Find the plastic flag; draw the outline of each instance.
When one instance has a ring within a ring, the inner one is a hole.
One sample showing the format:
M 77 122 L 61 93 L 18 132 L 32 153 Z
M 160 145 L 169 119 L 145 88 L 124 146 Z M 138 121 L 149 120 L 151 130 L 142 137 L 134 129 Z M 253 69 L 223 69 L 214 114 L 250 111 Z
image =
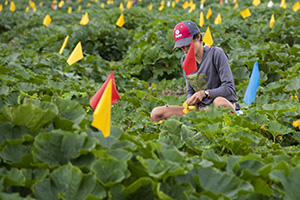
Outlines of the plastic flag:
M 125 22 L 124 21 L 124 16 L 125 15 L 121 14 L 116 23 L 117 26 L 122 27 L 123 26 Z
M 43 2 L 40 2 L 39 5 L 41 8 L 43 6 Z
M 8 5 L 8 0 L 5 0 L 5 5 Z
M 248 86 L 246 90 L 246 92 L 243 100 L 248 106 L 256 99 L 256 95 L 257 89 L 259 85 L 259 79 L 260 75 L 259 74 L 259 70 L 257 61 L 256 61 L 253 67 L 253 69 L 250 78 Z
M 223 5 L 223 0 L 220 0 L 220 5 Z
M 183 9 L 185 9 L 189 6 L 189 2 L 188 1 L 184 1 L 186 2 L 182 5 Z
M 71 14 L 72 12 L 72 7 L 69 6 L 68 9 L 68 14 Z
M 101 7 L 103 9 L 105 5 L 104 4 L 102 1 L 100 8 Z
M 60 3 L 58 5 L 59 9 L 60 8 L 64 5 L 64 1 L 60 1 Z
M 104 91 L 103 96 L 100 100 L 93 114 L 93 118 L 94 118 L 91 124 L 94 127 L 102 131 L 104 137 L 108 137 L 110 135 L 111 115 L 111 106 L 112 86 L 112 80 L 110 80 L 107 86 Z
M 233 3 L 237 3 L 237 0 L 233 0 Z
M 281 8 L 286 9 L 287 7 L 285 1 L 286 0 L 281 0 L 280 8 L 281 6 Z
M 196 4 L 193 4 L 190 8 L 188 12 L 189 13 L 193 12 L 192 11 L 196 9 Z
M 48 14 L 47 14 L 44 19 L 43 22 L 43 26 L 44 24 L 47 28 L 48 26 L 51 22 L 52 20 Z
M 235 10 L 238 6 L 238 3 L 235 3 L 234 8 Z
M 270 8 L 274 5 L 272 1 L 270 0 L 267 5 L 267 7 L 269 7 Z
M 169 0 L 167 3 L 167 7 L 170 7 L 171 6 L 171 2 Z
M 100 88 L 94 95 L 90 100 L 90 106 L 95 110 L 99 101 L 103 95 L 105 88 L 106 88 L 109 81 L 112 80 L 112 88 L 111 105 L 113 105 L 118 99 L 119 101 L 120 97 L 117 91 L 115 81 L 114 74 L 112 71 L 106 80 Z
M 274 14 L 272 14 L 272 15 L 269 26 L 270 26 L 271 29 L 274 25 L 275 21 L 275 19 Z
M 130 0 L 128 0 L 127 5 L 127 7 L 126 5 L 127 9 L 130 9 L 132 5 L 132 1 Z
M 87 6 L 90 7 L 91 5 L 90 1 L 89 3 L 88 1 Z
M 81 10 L 81 6 L 79 4 L 77 11 L 78 12 L 82 11 Z
M 252 15 L 251 14 L 251 13 L 249 8 L 248 8 L 244 10 L 240 12 L 240 13 L 244 19 Z
M 175 1 L 172 1 L 172 8 L 175 8 L 176 4 Z
M 204 42 L 206 46 L 212 46 L 213 45 L 213 41 L 209 27 L 207 27 L 207 29 L 203 37 L 203 42 Z
M 204 15 L 202 11 L 200 13 L 199 26 L 202 27 L 203 27 L 204 23 Z
M 33 10 L 33 12 L 36 12 L 36 7 L 34 7 Z
M 211 8 L 210 7 L 207 13 L 206 18 L 208 20 L 212 14 Z
M 0 11 L 4 10 L 3 9 L 3 5 L 1 3 L 0 5 Z
M 83 56 L 81 42 L 79 42 L 76 46 L 75 48 L 69 57 L 67 61 L 68 64 L 71 65 L 75 63 L 81 59 L 83 58 Z
M 215 19 L 214 24 L 216 24 L 216 25 L 221 23 L 222 21 L 220 13 L 219 13 Z
M 150 3 L 150 6 L 149 4 L 148 8 L 151 12 L 153 5 L 152 7 L 152 3 Z
M 194 46 L 193 40 L 190 44 L 190 47 L 185 59 L 183 63 L 183 67 L 186 75 L 188 75 L 196 71 L 197 69 L 196 61 L 195 57 Z
M 64 49 L 66 46 L 69 36 L 68 34 L 65 39 L 63 44 L 60 49 L 59 54 L 62 54 Z
M 80 22 L 80 25 L 84 25 L 88 24 L 89 20 L 88 14 L 87 11 L 84 15 L 83 14 Z
M 204 4 L 205 2 L 205 0 L 201 0 L 201 4 Z
M 203 9 L 204 5 L 202 2 L 200 5 L 200 9 Z
M 29 1 L 29 4 L 31 8 L 37 7 L 36 6 L 36 5 L 33 1 Z
M 10 3 L 10 11 L 15 12 L 15 5 L 13 1 L 11 2 Z
M 294 12 L 295 12 L 300 9 L 300 5 L 299 1 L 297 1 L 292 8 Z
M 29 9 L 28 5 L 25 10 L 25 13 L 29 12 L 30 7 Z
M 254 6 L 257 6 L 261 3 L 260 0 L 253 0 L 252 3 Z
M 164 9 L 164 4 L 165 4 L 164 0 L 162 0 L 161 3 L 161 5 L 158 10 L 161 11 Z
M 121 2 L 119 7 L 121 11 L 124 11 L 124 7 L 122 2 Z

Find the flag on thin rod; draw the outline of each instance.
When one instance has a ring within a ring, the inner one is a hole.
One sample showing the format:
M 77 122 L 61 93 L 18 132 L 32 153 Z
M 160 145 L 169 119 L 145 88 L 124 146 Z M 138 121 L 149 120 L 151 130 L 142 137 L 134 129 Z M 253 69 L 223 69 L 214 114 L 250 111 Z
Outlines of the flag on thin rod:
M 245 95 L 243 100 L 248 106 L 256 99 L 256 95 L 257 89 L 259 85 L 259 80 L 260 76 L 259 73 L 259 69 L 257 61 L 256 61 L 253 67 L 249 82 L 248 87 L 247 87 Z

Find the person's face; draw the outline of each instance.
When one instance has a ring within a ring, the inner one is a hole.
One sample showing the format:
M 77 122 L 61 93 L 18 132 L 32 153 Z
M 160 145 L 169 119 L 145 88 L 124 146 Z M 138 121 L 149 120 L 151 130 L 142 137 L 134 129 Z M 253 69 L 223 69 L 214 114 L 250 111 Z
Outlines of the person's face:
M 194 40 L 193 38 L 194 45 L 194 49 L 196 55 L 198 51 L 201 46 L 200 37 L 201 37 L 200 34 L 198 38 L 197 36 Z M 190 45 L 186 46 L 182 46 L 180 47 L 185 54 L 187 54 L 189 50 L 190 46 Z

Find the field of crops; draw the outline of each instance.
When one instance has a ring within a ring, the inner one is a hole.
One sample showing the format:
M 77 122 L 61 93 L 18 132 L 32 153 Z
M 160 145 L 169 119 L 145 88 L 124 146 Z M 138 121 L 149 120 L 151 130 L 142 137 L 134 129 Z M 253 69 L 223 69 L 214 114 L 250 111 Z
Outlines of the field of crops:
M 0 163 L 0 199 L 9 200 L 37 199 L 44 200 L 64 199 L 68 200 L 125 199 L 147 200 L 158 199 L 269 199 L 283 199 L 292 200 L 300 198 L 300 129 L 300 78 L 300 10 L 295 9 L 299 3 L 295 0 L 273 0 L 272 8 L 269 1 L 263 1 L 255 7 L 251 1 L 232 1 L 206 0 L 200 10 L 200 1 L 167 1 L 138 0 L 128 9 L 126 1 L 77 0 L 61 2 L 42 1 L 0 0 Z M 191 20 L 198 24 L 201 10 L 205 16 L 204 25 L 200 29 L 203 34 L 209 26 L 215 45 L 223 48 L 228 53 L 239 100 L 244 114 L 238 116 L 230 113 L 229 109 L 211 106 L 209 111 L 191 111 L 183 117 L 174 116 L 157 125 L 151 121 L 150 114 L 153 107 L 165 105 L 181 105 L 186 99 L 185 83 L 180 65 L 180 59 L 183 53 L 180 49 L 173 51 L 174 42 L 172 33 L 175 25 L 182 20 Z M 121 98 L 111 108 L 111 135 L 105 138 L 101 131 L 91 126 L 94 112 L 88 101 L 99 89 L 113 70 L 117 89 Z M 253 66 L 257 60 L 260 71 L 260 82 L 255 101 L 249 107 L 243 100 Z M 83 59 L 70 66 L 66 61 L 78 42 L 82 43 Z M 79 25 L 84 13 L 88 13 L 89 20 L 86 25 Z M 124 24 L 121 28 L 115 24 L 122 13 L 124 17 Z M 244 19 L 240 12 L 248 8 L 252 15 Z M 53 21 L 47 26 L 42 24 L 47 13 Z M 62 54 L 58 53 L 68 34 L 69 39 Z M 222 19 L 220 24 L 213 23 L 219 13 Z M 270 28 L 271 15 L 275 18 L 274 26 Z M 209 19 L 205 18 L 209 9 L 213 12 Z M 123 12 L 119 7 L 121 2 L 124 6 Z

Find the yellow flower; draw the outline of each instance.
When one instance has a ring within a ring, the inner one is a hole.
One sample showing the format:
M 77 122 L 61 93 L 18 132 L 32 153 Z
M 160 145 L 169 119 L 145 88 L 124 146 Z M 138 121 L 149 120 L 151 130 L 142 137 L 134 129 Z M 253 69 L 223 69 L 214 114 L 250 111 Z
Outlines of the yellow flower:
M 264 126 L 267 124 L 263 124 L 260 128 L 261 129 L 266 130 Z
M 290 98 L 293 99 L 294 97 L 292 94 Z
M 164 120 L 160 120 L 159 122 L 153 124 L 156 125 L 161 124 L 163 121 Z
M 297 127 L 300 128 L 300 120 L 296 121 L 294 121 L 293 124 L 293 126 L 297 128 Z
M 297 95 L 293 96 L 298 100 L 299 100 Z

